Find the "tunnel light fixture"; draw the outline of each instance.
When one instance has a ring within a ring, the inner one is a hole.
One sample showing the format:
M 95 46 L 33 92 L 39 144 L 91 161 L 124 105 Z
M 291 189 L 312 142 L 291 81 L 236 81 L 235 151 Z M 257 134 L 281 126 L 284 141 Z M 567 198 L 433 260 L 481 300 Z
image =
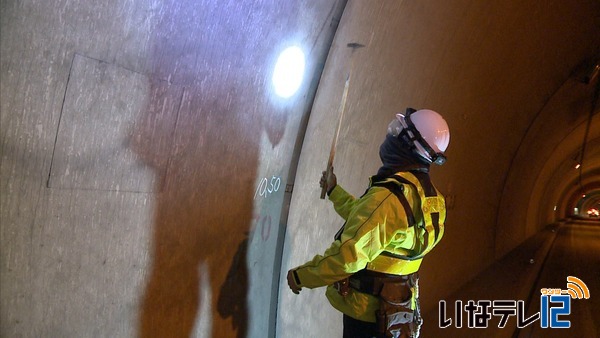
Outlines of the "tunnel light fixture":
M 284 50 L 279 56 L 275 65 L 272 81 L 276 94 L 283 98 L 288 98 L 294 95 L 299 89 L 303 79 L 305 64 L 305 58 L 304 54 L 300 48 L 295 45 Z
M 581 165 L 582 164 L 577 163 L 579 164 L 576 164 L 575 169 L 579 169 Z

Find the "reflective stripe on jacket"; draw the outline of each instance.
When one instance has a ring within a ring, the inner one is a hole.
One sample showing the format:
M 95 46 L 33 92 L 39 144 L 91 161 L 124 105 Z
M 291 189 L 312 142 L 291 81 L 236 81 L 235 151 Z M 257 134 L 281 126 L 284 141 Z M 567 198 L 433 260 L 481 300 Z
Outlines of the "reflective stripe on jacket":
M 385 179 L 402 186 L 402 191 L 412 210 L 415 222 L 414 226 L 408 223 L 407 215 L 401 202 L 389 189 L 375 185 L 371 180 L 369 189 L 362 197 L 357 199 L 338 185 L 334 188 L 329 197 L 336 211 L 346 222 L 339 240 L 335 240 L 323 255 L 317 255 L 310 261 L 296 268 L 301 287 L 314 288 L 328 285 L 326 296 L 334 308 L 354 318 L 369 322 L 375 322 L 375 313 L 379 305 L 377 298 L 351 289 L 349 294 L 343 298 L 331 284 L 343 279 L 365 268 L 375 271 L 389 274 L 404 275 L 417 272 L 423 258 L 413 259 L 409 258 L 426 254 L 437 244 L 443 235 L 443 226 L 446 214 L 443 196 L 436 190 L 437 196 L 427 196 L 419 181 L 411 172 L 401 172 L 396 174 L 411 184 L 399 182 L 392 178 Z M 432 213 L 437 223 L 432 224 Z M 401 259 L 397 257 L 406 257 L 409 259 Z

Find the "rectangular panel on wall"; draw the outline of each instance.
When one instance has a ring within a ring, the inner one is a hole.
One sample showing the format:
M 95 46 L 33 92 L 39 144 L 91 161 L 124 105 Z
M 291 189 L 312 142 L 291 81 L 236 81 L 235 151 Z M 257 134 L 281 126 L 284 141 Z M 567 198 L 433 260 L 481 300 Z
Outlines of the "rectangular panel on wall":
M 145 192 L 160 191 L 167 163 L 183 88 L 160 81 L 115 65 L 76 54 L 73 59 L 59 124 L 48 182 L 49 188 Z

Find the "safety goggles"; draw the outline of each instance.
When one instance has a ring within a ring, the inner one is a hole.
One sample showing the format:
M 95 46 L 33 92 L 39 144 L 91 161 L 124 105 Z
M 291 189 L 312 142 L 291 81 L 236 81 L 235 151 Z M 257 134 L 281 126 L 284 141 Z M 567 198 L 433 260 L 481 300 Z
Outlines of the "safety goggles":
M 435 152 L 421 135 L 420 133 L 411 120 L 410 115 L 417 111 L 412 108 L 407 108 L 405 114 L 397 114 L 401 117 L 400 119 L 396 118 L 388 125 L 388 135 L 401 139 L 413 149 L 422 155 L 428 156 L 431 161 L 436 164 L 441 165 L 446 162 L 446 158 L 444 154 L 440 152 Z

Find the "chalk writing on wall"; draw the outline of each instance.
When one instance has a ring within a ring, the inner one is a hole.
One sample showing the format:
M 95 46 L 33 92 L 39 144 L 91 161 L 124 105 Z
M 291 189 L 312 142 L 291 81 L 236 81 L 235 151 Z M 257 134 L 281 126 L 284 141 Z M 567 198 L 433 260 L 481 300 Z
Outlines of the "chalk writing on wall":
M 278 191 L 281 185 L 281 177 L 272 176 L 270 180 L 267 178 L 262 178 L 255 192 L 254 199 L 258 196 L 266 198 L 268 196 Z

